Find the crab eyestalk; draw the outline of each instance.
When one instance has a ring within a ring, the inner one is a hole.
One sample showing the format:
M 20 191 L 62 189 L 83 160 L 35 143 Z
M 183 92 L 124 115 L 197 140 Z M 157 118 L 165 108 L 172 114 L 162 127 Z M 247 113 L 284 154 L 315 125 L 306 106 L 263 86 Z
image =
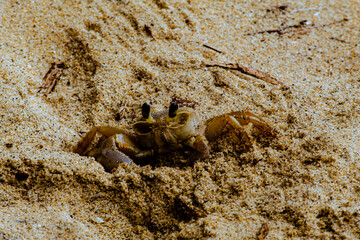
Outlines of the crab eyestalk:
M 176 103 L 171 103 L 170 107 L 169 108 L 169 116 L 170 118 L 174 118 L 176 115 L 178 111 L 178 104 Z
M 155 121 L 152 117 L 150 113 L 151 108 L 149 104 L 148 103 L 144 103 L 142 106 L 142 115 L 145 120 L 150 123 L 153 123 Z

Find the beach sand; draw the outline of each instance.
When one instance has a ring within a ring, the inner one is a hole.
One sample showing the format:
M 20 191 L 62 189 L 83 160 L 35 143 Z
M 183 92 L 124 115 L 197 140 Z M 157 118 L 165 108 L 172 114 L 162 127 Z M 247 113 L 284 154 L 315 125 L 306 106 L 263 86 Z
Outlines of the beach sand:
M 20 1 L 6 0 L 0 2 L 0 111 L 1 115 L 0 142 L 0 239 L 266 239 L 360 239 L 360 104 L 360 1 L 355 1 L 275 1 L 130 1 L 91 0 L 85 1 Z M 80 156 L 73 152 L 75 146 L 91 127 L 105 125 L 129 128 L 141 114 L 141 104 L 149 102 L 155 112 L 166 109 L 174 97 L 193 102 L 203 121 L 224 113 L 247 110 L 265 119 L 279 134 L 274 138 L 265 137 L 250 125 L 246 127 L 255 149 L 245 153 L 236 138 L 224 136 L 210 143 L 211 155 L 208 159 L 192 162 L 186 161 L 191 153 L 187 150 L 156 158 L 150 165 L 122 164 L 110 174 L 92 157 Z M 220 67 L 206 67 L 207 63 L 222 65 L 238 63 L 254 70 L 266 73 L 284 84 L 273 84 L 237 71 Z M 54 88 L 42 88 L 44 77 L 53 65 Z

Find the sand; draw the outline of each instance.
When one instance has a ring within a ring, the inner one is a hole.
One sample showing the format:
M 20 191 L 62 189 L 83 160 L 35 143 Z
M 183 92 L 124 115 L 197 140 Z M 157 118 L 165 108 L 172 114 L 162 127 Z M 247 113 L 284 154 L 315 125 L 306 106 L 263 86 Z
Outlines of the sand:
M 103 1 L 5 1 L 0 2 L 0 111 L 1 115 L 0 142 L 0 239 L 290 239 L 360 239 L 360 129 L 360 40 L 360 2 L 340 0 L 330 1 L 252 1 Z M 166 109 L 174 96 L 193 102 L 203 121 L 224 113 L 241 110 L 248 110 L 266 120 L 278 133 L 277 138 L 267 138 L 250 125 L 246 127 L 254 147 L 253 151 L 245 153 L 235 138 L 225 136 L 211 143 L 211 157 L 191 163 L 185 162 L 191 153 L 185 150 L 157 158 L 149 165 L 123 164 L 110 174 L 94 159 L 73 153 L 74 148 L 84 134 L 94 126 L 106 125 L 129 127 L 141 114 L 141 105 L 147 101 L 155 111 Z M 238 63 L 270 75 L 284 84 L 272 84 L 235 70 L 204 66 L 210 64 Z M 53 63 L 60 65 L 56 83 L 49 93 L 42 89 L 43 79 Z

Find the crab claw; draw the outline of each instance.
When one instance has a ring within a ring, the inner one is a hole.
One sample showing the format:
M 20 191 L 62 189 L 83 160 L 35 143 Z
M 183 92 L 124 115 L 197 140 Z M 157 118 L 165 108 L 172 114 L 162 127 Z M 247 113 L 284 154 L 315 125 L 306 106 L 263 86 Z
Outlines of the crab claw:
M 114 169 L 118 167 L 119 163 L 120 163 L 124 162 L 129 164 L 132 162 L 131 158 L 126 155 L 123 153 L 117 150 L 114 150 L 110 148 L 104 148 L 102 151 L 103 158 L 100 159 L 99 162 L 104 167 L 106 171 L 110 172 Z

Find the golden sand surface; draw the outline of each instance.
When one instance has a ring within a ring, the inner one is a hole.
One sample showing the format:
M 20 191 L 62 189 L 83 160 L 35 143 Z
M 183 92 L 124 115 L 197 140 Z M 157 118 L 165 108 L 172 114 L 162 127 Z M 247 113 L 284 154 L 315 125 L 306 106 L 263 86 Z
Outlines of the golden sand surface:
M 5 0 L 0 2 L 0 118 L 0 239 L 314 239 L 360 239 L 360 129 L 360 2 L 356 0 L 244 1 L 154 0 L 150 1 L 120 0 L 21 1 Z M 264 118 L 279 133 L 275 139 L 264 138 L 260 132 L 247 126 L 255 150 L 245 153 L 241 151 L 241 143 L 225 136 L 211 143 L 211 156 L 207 159 L 184 165 L 189 153 L 185 151 L 158 157 L 158 163 L 143 166 L 122 164 L 110 174 L 93 158 L 73 154 L 74 147 L 89 129 L 98 125 L 129 126 L 140 116 L 141 105 L 148 101 L 156 112 L 167 108 L 173 96 L 193 102 L 203 121 L 224 113 L 240 110 L 248 110 Z M 270 75 L 284 84 L 272 84 L 234 70 L 204 65 L 237 63 Z M 54 63 L 60 68 L 53 78 L 57 80 L 53 89 L 42 89 L 43 78 Z

